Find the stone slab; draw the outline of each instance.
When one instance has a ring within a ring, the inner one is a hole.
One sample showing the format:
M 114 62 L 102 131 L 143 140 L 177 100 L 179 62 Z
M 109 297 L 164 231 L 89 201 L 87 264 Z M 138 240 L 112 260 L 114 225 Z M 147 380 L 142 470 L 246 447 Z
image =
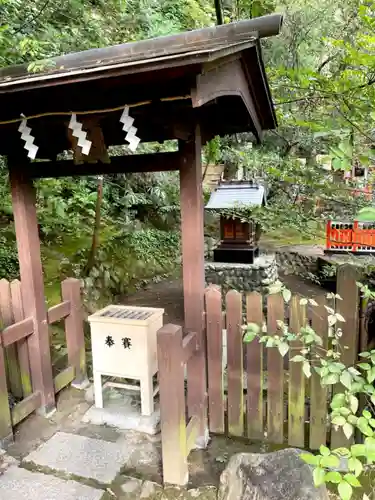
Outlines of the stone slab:
M 103 491 L 79 483 L 71 480 L 65 480 L 49 475 L 36 472 L 32 472 L 18 467 L 10 467 L 0 479 L 0 500 L 100 500 L 103 496 Z
M 107 425 L 122 430 L 134 430 L 143 433 L 154 435 L 160 431 L 160 410 L 157 402 L 155 405 L 155 412 L 150 416 L 142 416 L 139 394 L 133 391 L 104 386 L 103 393 L 103 398 L 104 408 L 97 408 L 93 406 L 86 412 L 82 419 L 82 422 L 98 425 Z M 86 399 L 91 399 L 91 394 L 87 392 Z
M 61 432 L 57 432 L 54 436 L 36 450 L 28 455 L 22 462 L 24 464 L 30 463 L 56 471 L 88 479 L 92 479 L 104 484 L 108 484 L 112 482 L 119 473 L 128 460 L 131 455 L 132 451 L 126 448 L 119 443 L 113 443 L 88 437 Z
M 224 270 L 229 270 L 233 269 L 244 270 L 249 270 L 265 269 L 273 266 L 276 260 L 276 253 L 268 253 L 266 254 L 262 254 L 255 258 L 253 264 L 239 263 L 232 263 L 209 261 L 205 261 L 205 269 Z

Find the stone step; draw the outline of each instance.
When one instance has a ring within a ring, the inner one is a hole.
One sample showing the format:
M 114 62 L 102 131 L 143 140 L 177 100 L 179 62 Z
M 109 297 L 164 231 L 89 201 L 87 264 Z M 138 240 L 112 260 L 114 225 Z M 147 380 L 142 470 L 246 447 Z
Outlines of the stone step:
M 72 480 L 65 480 L 54 476 L 26 470 L 18 467 L 12 466 L 0 477 L 0 499 L 3 500 L 95 500 L 101 500 L 103 496 L 103 490 L 97 489 L 84 485 Z
M 28 467 L 33 466 L 66 475 L 92 480 L 100 484 L 105 485 L 109 484 L 113 481 L 130 458 L 132 451 L 129 447 L 124 446 L 123 442 L 115 443 L 62 432 L 57 432 L 54 436 L 36 450 L 28 455 L 23 461 L 22 464 Z

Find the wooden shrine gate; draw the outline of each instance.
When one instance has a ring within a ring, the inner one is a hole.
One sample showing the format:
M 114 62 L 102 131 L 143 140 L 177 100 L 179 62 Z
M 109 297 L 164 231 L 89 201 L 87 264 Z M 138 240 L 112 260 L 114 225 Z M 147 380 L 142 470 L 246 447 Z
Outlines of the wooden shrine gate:
M 329 404 L 332 396 L 332 388 L 321 387 L 319 375 L 312 370 L 311 378 L 307 379 L 303 372 L 301 363 L 289 363 L 289 358 L 294 356 L 300 346 L 296 341 L 284 359 L 276 348 L 267 348 L 256 340 L 243 344 L 243 325 L 251 322 L 266 327 L 268 335 L 278 334 L 280 320 L 289 325 L 290 331 L 297 333 L 307 322 L 323 340 L 323 348 L 328 346 L 327 300 L 324 291 L 321 297 L 315 299 L 319 306 L 300 305 L 300 297 L 294 295 L 287 305 L 280 294 L 263 297 L 256 292 L 246 295 L 246 306 L 244 311 L 242 294 L 232 290 L 226 294 L 224 312 L 222 308 L 222 296 L 219 288 L 212 286 L 205 291 L 205 321 L 207 360 L 207 400 L 208 424 L 210 433 L 260 440 L 274 444 L 287 445 L 315 450 L 327 442 L 334 448 L 348 444 L 341 430 L 335 431 L 330 425 L 328 417 Z M 194 333 L 183 338 L 181 327 L 166 325 L 158 333 L 159 369 L 164 481 L 168 483 L 186 484 L 188 476 L 187 457 L 194 444 L 199 415 L 186 415 L 184 370 L 183 366 L 195 352 Z M 337 301 L 337 311 L 347 319 L 342 325 L 342 345 L 349 347 L 343 351 L 341 361 L 349 366 L 356 362 L 359 349 L 365 350 L 367 342 L 360 315 L 360 301 L 356 270 L 350 266 L 341 266 L 338 271 L 337 282 L 337 292 L 343 299 Z
M 33 374 L 36 366 L 41 366 L 47 383 L 52 387 L 55 394 L 72 382 L 83 383 L 86 379 L 86 364 L 80 280 L 70 278 L 62 282 L 62 302 L 48 309 L 47 314 L 48 326 L 64 320 L 65 326 L 68 366 L 54 375 L 50 362 L 51 357 L 40 349 L 35 349 L 31 341 L 34 334 L 34 317 L 25 317 L 21 291 L 21 281 L 15 280 L 10 283 L 4 279 L 0 280 L 0 311 L 3 329 L 0 333 L 0 444 L 5 445 L 13 439 L 13 427 L 33 412 L 43 406 L 41 392 L 35 389 L 33 382 Z M 14 405 L 10 405 L 8 399 L 10 393 L 18 402 Z

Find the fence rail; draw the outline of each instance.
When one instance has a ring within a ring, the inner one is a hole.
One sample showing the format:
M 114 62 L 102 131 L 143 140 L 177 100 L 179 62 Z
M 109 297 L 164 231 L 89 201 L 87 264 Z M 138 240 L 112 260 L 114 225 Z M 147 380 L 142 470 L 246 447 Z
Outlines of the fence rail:
M 0 312 L 4 329 L 0 333 L 0 443 L 6 444 L 13 439 L 13 427 L 24 419 L 42 405 L 42 396 L 40 391 L 34 391 L 30 367 L 30 356 L 38 356 L 43 357 L 43 352 L 30 352 L 28 340 L 34 333 L 34 318 L 24 318 L 21 285 L 20 281 L 15 280 L 10 283 L 4 279 L 0 281 Z M 73 279 L 66 279 L 62 284 L 62 302 L 50 308 L 47 313 L 49 325 L 65 319 L 65 327 L 68 356 L 68 366 L 53 378 L 53 386 L 56 394 L 73 381 L 79 383 L 86 379 L 86 367 L 83 322 L 80 286 L 79 280 Z M 9 403 L 9 392 L 19 401 L 11 409 Z

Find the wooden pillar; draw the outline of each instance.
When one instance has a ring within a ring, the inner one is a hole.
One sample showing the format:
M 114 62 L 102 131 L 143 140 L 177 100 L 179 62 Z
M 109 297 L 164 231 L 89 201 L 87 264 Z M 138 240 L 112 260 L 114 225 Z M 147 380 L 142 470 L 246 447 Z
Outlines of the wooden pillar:
M 195 415 L 199 416 L 199 437 L 196 445 L 203 448 L 208 442 L 207 413 L 206 352 L 205 354 L 206 345 L 203 325 L 205 277 L 204 272 L 204 224 L 201 153 L 201 142 L 200 127 L 196 125 L 192 140 L 180 143 L 180 149 L 182 157 L 180 172 L 181 222 L 183 282 L 185 327 L 188 332 L 197 332 L 198 352 L 187 362 L 188 390 L 188 409 L 189 417 Z
M 25 317 L 32 317 L 34 322 L 34 332 L 28 339 L 29 354 L 33 391 L 40 391 L 42 400 L 41 413 L 47 415 L 55 410 L 55 400 L 53 380 L 48 325 L 44 292 L 44 287 L 36 209 L 36 198 L 33 183 L 27 173 L 27 165 L 24 171 L 14 165 L 10 165 L 10 179 L 13 207 L 22 289 L 24 312 Z

